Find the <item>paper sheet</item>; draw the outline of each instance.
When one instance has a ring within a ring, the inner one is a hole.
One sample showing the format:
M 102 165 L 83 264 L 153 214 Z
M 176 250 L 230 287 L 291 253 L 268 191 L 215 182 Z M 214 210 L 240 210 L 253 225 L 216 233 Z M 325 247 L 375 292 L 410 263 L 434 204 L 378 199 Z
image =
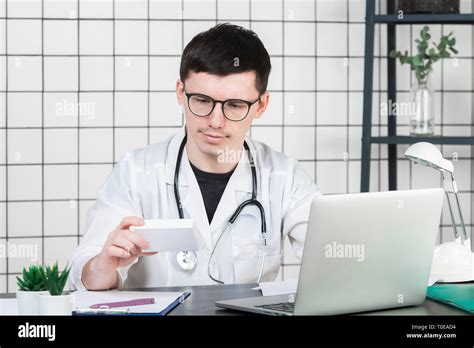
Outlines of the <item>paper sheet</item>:
M 16 298 L 10 298 L 6 299 L 0 299 L 0 315 L 19 315 L 17 302 Z
M 130 306 L 130 313 L 160 313 L 184 294 L 181 292 L 141 292 L 119 291 L 80 291 L 74 293 L 75 301 L 74 308 L 87 309 L 93 304 L 110 302 L 125 301 L 143 298 L 155 298 L 155 304 L 134 306 Z M 129 307 L 118 307 L 113 309 L 122 310 Z
M 259 287 L 252 289 L 256 290 L 261 289 L 263 296 L 268 296 L 286 294 L 291 294 L 296 293 L 297 289 L 298 279 L 296 278 L 294 279 L 289 279 L 284 281 L 270 282 L 263 282 L 259 283 Z

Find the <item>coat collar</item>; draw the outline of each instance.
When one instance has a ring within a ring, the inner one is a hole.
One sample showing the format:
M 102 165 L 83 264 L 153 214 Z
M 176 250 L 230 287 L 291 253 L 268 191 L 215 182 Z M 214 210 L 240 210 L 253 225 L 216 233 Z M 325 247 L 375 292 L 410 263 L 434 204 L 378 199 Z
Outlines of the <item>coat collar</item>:
M 244 151 L 233 174 L 230 179 L 228 185 L 231 184 L 234 190 L 252 193 L 252 185 L 251 170 L 247 151 Z M 166 160 L 166 183 L 170 185 L 174 185 L 174 176 L 179 148 L 184 137 L 185 133 L 185 128 L 183 127 L 172 136 L 168 144 Z M 195 178 L 185 150 L 182 157 L 178 183 L 178 187 L 188 187 L 191 178 Z M 258 163 L 259 159 L 255 155 L 255 149 L 251 140 L 247 136 L 245 140 L 248 144 L 250 149 L 254 155 L 255 164 L 257 168 L 257 176 L 258 174 Z M 189 177 L 191 173 L 193 177 Z

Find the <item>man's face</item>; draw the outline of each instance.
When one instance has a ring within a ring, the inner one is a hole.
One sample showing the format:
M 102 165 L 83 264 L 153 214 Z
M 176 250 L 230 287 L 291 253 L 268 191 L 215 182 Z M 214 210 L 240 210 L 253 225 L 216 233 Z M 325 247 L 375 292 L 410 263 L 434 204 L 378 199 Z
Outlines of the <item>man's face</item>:
M 245 136 L 249 129 L 254 118 L 259 118 L 265 110 L 268 103 L 269 96 L 267 91 L 261 96 L 261 100 L 252 105 L 246 118 L 240 121 L 231 121 L 224 116 L 221 103 L 217 103 L 210 115 L 202 117 L 194 115 L 189 109 L 186 93 L 196 93 L 206 95 L 216 100 L 239 99 L 250 101 L 256 100 L 259 94 L 255 86 L 255 72 L 249 72 L 234 74 L 222 77 L 201 72 L 197 73 L 191 72 L 183 85 L 183 81 L 177 80 L 176 91 L 179 104 L 183 107 L 186 119 L 186 126 L 188 138 L 202 154 L 215 157 L 227 150 L 241 150 Z

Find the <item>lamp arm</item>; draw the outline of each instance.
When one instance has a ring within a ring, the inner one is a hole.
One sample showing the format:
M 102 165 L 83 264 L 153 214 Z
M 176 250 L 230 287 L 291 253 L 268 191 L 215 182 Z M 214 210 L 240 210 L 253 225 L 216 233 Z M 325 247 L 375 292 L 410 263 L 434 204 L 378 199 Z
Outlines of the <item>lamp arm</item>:
M 459 235 L 458 231 L 457 230 L 457 226 L 456 222 L 454 218 L 451 201 L 448 192 L 447 187 L 446 183 L 447 184 L 446 180 L 445 171 L 442 171 L 442 175 L 444 183 L 445 191 L 446 196 L 448 204 L 450 215 L 454 231 L 454 235 L 455 239 L 457 239 Z
M 452 182 L 453 182 L 453 189 L 458 209 L 461 222 L 462 231 L 463 233 L 464 241 L 468 239 L 468 237 L 465 225 L 461 207 L 460 204 L 457 187 L 456 183 L 454 179 L 453 173 L 450 173 Z

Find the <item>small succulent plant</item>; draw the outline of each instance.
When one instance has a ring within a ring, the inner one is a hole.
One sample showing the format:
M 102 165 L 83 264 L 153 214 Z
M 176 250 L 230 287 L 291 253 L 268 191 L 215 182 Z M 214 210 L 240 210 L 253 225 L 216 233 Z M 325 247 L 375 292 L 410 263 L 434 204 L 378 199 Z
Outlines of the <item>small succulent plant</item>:
M 40 265 L 30 265 L 28 270 L 25 268 L 23 268 L 22 273 L 22 277 L 16 277 L 18 286 L 21 291 L 42 291 L 46 290 L 46 286 L 43 276 L 42 278 L 42 273 L 43 267 Z
M 41 269 L 41 275 L 45 283 L 47 289 L 52 296 L 57 296 L 62 295 L 70 270 L 67 266 L 62 272 L 59 272 L 58 263 L 56 262 L 52 267 L 48 266 Z

